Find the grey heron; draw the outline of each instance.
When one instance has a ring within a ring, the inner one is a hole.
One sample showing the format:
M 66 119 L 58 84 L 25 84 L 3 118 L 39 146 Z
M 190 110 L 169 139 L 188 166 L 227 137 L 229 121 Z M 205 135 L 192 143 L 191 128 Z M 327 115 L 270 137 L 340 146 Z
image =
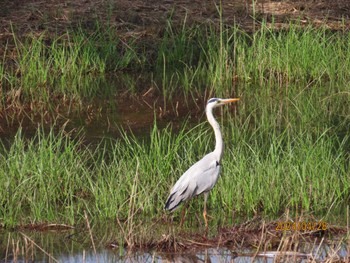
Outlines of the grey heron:
M 238 101 L 239 98 L 222 99 L 220 98 L 212 98 L 208 100 L 206 107 L 206 114 L 208 121 L 214 129 L 216 144 L 213 152 L 207 154 L 200 160 L 194 164 L 180 177 L 171 190 L 165 205 L 165 210 L 173 211 L 183 202 L 203 193 L 204 195 L 204 204 L 203 215 L 206 227 L 208 227 L 206 205 L 209 192 L 215 185 L 219 177 L 224 146 L 219 124 L 215 119 L 213 115 L 213 109 L 219 106 Z M 184 215 L 183 213 L 181 221 L 182 226 Z

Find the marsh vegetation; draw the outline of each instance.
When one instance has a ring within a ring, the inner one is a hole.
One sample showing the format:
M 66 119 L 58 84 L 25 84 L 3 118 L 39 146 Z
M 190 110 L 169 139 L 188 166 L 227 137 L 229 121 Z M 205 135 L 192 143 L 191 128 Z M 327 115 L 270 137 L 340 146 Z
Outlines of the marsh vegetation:
M 310 218 L 345 226 L 350 194 L 349 163 L 350 137 L 350 56 L 350 33 L 346 30 L 333 32 L 323 27 L 302 26 L 296 22 L 290 24 L 288 29 L 280 30 L 263 23 L 257 31 L 248 33 L 237 26 L 221 25 L 186 25 L 186 18 L 180 27 L 174 27 L 170 20 L 162 36 L 150 45 L 135 38 L 121 38 L 115 35 L 111 27 L 102 28 L 96 23 L 94 32 L 85 32 L 82 27 L 60 35 L 48 36 L 44 34 L 20 37 L 13 30 L 13 39 L 6 49 L 0 62 L 1 104 L 1 124 L 3 132 L 17 121 L 15 117 L 25 115 L 36 127 L 29 137 L 21 126 L 13 137 L 3 138 L 0 148 L 0 224 L 5 227 L 44 223 L 80 224 L 85 221 L 84 210 L 92 223 L 110 221 L 124 229 L 121 239 L 128 244 L 150 234 L 155 223 L 160 222 L 176 227 L 178 214 L 167 216 L 162 209 L 170 187 L 185 170 L 214 147 L 212 129 L 200 118 L 195 120 L 187 118 L 181 125 L 172 123 L 176 118 L 185 119 L 191 114 L 178 114 L 178 105 L 201 112 L 206 99 L 210 97 L 241 97 L 239 105 L 217 113 L 221 123 L 226 147 L 222 164 L 224 172 L 209 197 L 209 213 L 213 215 L 210 225 L 216 229 L 245 221 L 257 217 L 274 220 L 283 216 Z M 61 122 L 50 127 L 57 119 L 69 120 L 70 113 L 81 114 L 71 108 L 82 109 L 98 100 L 109 102 L 101 106 L 102 111 L 90 111 L 88 116 L 112 114 L 115 101 L 124 100 L 123 105 L 128 105 L 144 96 L 147 103 L 156 98 L 157 103 L 150 104 L 155 118 L 142 136 L 137 136 L 116 122 L 112 122 L 115 138 L 106 137 L 92 143 L 83 131 L 71 131 Z M 123 88 L 106 85 L 90 85 L 94 79 L 116 78 L 121 83 L 121 74 L 140 73 L 144 76 L 141 89 L 130 77 Z M 193 201 L 186 227 L 201 227 L 200 213 L 202 202 Z M 166 114 L 169 125 L 158 124 Z

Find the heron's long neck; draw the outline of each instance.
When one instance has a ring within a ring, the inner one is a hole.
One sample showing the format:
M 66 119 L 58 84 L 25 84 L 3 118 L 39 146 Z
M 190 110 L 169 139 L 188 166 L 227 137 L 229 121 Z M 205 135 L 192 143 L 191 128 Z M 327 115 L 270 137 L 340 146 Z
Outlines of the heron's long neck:
M 220 127 L 218 123 L 215 119 L 213 115 L 212 108 L 208 108 L 207 106 L 206 111 L 207 118 L 214 130 L 216 143 L 214 152 L 218 157 L 220 162 L 223 152 L 223 146 L 224 148 L 222 136 L 220 129 Z

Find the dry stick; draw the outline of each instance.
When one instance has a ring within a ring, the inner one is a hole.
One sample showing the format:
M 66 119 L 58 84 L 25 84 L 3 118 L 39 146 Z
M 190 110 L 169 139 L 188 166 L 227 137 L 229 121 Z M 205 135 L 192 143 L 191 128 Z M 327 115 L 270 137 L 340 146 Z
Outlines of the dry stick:
M 319 249 L 320 250 L 322 245 L 324 241 L 324 236 L 321 240 L 321 243 L 320 241 L 319 245 L 316 250 L 314 254 L 311 254 L 312 260 L 315 261 L 316 261 L 316 258 L 319 253 Z
M 63 224 L 58 224 L 54 223 L 56 224 L 48 224 L 42 227 L 45 229 L 51 228 L 55 228 L 58 229 L 56 228 L 70 229 L 74 229 L 74 227 L 69 225 Z
M 19 248 L 18 242 L 19 242 L 18 240 L 16 244 L 13 238 L 12 240 L 12 250 L 14 262 L 17 262 L 18 253 L 19 249 L 18 246 Z
M 187 239 L 186 241 L 192 244 L 200 245 L 203 246 L 212 247 L 212 244 L 208 243 L 204 243 L 195 241 L 193 240 Z
M 310 254 L 303 253 L 294 251 L 266 251 L 268 252 L 263 252 L 258 254 L 258 256 L 270 258 L 275 258 L 279 256 L 286 256 L 295 257 L 292 259 L 296 259 L 296 257 L 305 258 L 311 257 L 310 256 Z M 292 262 L 296 262 L 295 260 Z
M 340 260 L 340 257 L 338 253 L 341 250 L 342 246 L 342 242 L 340 239 L 340 241 L 335 249 L 330 249 L 332 250 L 331 252 L 332 254 L 328 256 L 328 260 L 327 261 L 331 262 L 335 262 L 336 260 Z M 334 244 L 335 246 L 335 243 Z
M 126 237 L 126 232 L 125 234 L 124 228 L 120 221 L 118 217 L 116 217 L 117 222 L 121 230 L 124 237 Z
M 254 255 L 252 261 L 254 261 L 259 252 L 259 250 L 262 244 L 262 242 L 264 238 L 265 222 L 264 220 L 262 223 L 263 224 L 262 227 L 261 233 L 261 237 L 259 241 L 259 246 L 258 244 L 257 250 Z
M 22 236 L 28 240 L 40 250 L 49 257 L 49 258 L 55 262 L 59 262 L 58 263 L 60 262 L 52 256 L 52 255 L 47 252 L 37 244 L 30 238 L 22 232 L 19 232 Z
M 8 240 L 6 249 L 5 258 L 5 262 L 7 262 L 8 252 L 8 251 L 10 244 L 10 233 L 8 236 Z
M 96 249 L 93 238 L 91 229 L 90 225 L 86 212 L 86 210 L 84 210 L 84 214 L 86 221 L 87 226 L 89 233 L 92 244 L 96 259 L 97 263 L 99 263 L 99 258 L 98 260 Z

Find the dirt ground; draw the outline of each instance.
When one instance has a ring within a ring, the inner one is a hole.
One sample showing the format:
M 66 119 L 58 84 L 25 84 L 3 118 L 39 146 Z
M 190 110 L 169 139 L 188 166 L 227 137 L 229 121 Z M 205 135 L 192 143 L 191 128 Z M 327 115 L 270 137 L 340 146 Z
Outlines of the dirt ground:
M 167 0 L 39 0 L 0 0 L 0 44 L 4 43 L 4 39 L 12 36 L 12 27 L 17 34 L 38 33 L 45 31 L 54 33 L 64 31 L 68 28 L 72 28 L 79 23 L 87 28 L 91 27 L 97 19 L 102 22 L 112 24 L 120 34 L 134 35 L 156 34 L 165 27 L 167 21 L 170 17 L 174 24 L 183 22 L 185 18 L 188 23 L 217 23 L 220 19 L 217 7 L 221 2 L 217 0 L 179 0 L 175 1 Z M 231 24 L 235 22 L 247 30 L 254 30 L 264 18 L 270 23 L 273 17 L 277 26 L 287 25 L 290 20 L 300 19 L 301 23 L 312 23 L 316 25 L 324 24 L 333 29 L 350 28 L 350 1 L 344 0 L 274 0 L 230 0 L 232 1 L 222 0 L 223 20 Z

